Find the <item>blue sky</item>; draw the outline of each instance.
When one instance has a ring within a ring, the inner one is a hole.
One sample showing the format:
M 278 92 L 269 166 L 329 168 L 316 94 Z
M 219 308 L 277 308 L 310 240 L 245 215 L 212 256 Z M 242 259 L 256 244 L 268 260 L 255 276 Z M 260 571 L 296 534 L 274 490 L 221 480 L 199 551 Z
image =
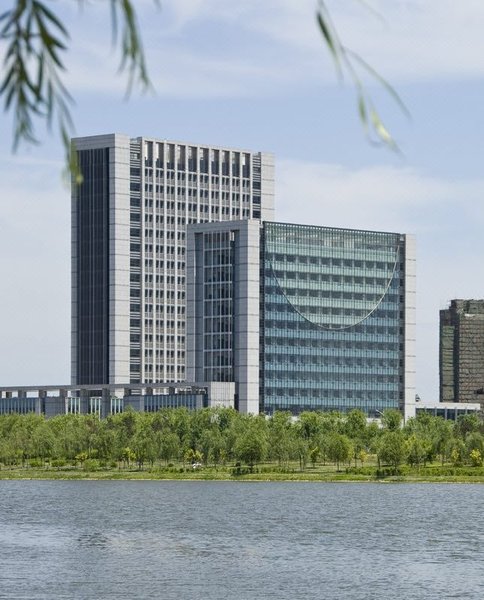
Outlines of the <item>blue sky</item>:
M 117 75 L 118 57 L 111 47 L 108 2 L 85 3 L 83 11 L 71 0 L 56 3 L 71 32 L 71 50 L 66 59 L 66 79 L 76 101 L 73 111 L 77 135 L 115 132 L 271 151 L 276 155 L 276 219 L 286 221 L 414 233 L 417 238 L 417 392 L 428 401 L 438 397 L 438 312 L 452 298 L 484 298 L 484 179 L 483 170 L 484 148 L 484 3 L 480 0 L 370 0 L 379 17 L 354 0 L 328 2 L 343 41 L 377 69 L 400 93 L 411 113 L 411 121 L 405 118 L 379 88 L 368 81 L 372 95 L 404 155 L 368 145 L 358 122 L 354 92 L 349 84 L 339 84 L 315 21 L 316 0 L 163 0 L 159 11 L 150 0 L 136 0 L 155 94 L 133 93 L 129 101 L 124 100 L 125 78 Z M 2 114 L 0 144 L 0 242 L 1 310 L 0 382 L 5 385 L 69 382 L 70 376 L 70 195 L 61 178 L 62 152 L 58 140 L 38 127 L 44 143 L 39 148 L 23 147 L 11 155 L 11 122 Z

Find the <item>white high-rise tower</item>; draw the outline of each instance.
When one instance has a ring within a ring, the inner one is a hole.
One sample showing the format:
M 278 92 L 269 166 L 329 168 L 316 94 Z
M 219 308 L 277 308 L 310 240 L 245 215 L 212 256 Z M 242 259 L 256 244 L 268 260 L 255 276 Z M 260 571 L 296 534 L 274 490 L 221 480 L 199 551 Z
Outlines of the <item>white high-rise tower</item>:
M 73 139 L 84 180 L 80 186 L 72 186 L 72 384 L 154 383 L 183 381 L 185 377 L 186 304 L 186 225 L 191 223 L 247 219 L 273 220 L 274 206 L 274 164 L 272 154 L 140 137 L 132 139 L 124 135 L 111 134 Z

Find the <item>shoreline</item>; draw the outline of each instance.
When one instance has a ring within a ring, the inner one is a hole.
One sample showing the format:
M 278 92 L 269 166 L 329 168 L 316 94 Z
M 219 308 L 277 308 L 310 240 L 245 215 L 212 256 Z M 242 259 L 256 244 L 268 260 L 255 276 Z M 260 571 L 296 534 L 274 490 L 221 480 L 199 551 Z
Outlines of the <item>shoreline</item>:
M 180 474 L 174 477 L 172 473 L 148 472 L 108 472 L 104 471 L 96 472 L 71 471 L 67 472 L 57 471 L 40 471 L 29 469 L 24 472 L 20 470 L 0 470 L 0 481 L 152 481 L 225 482 L 248 482 L 315 483 L 394 483 L 432 483 L 453 484 L 457 483 L 476 484 L 484 484 L 484 476 L 479 474 L 474 477 L 469 475 L 435 476 L 413 474 L 403 475 L 391 475 L 383 477 L 357 475 L 342 473 L 333 473 L 323 476 L 316 474 L 312 477 L 305 473 L 294 473 L 290 474 L 276 473 L 257 473 L 234 476 L 229 473 L 221 473 L 214 477 L 214 473 Z

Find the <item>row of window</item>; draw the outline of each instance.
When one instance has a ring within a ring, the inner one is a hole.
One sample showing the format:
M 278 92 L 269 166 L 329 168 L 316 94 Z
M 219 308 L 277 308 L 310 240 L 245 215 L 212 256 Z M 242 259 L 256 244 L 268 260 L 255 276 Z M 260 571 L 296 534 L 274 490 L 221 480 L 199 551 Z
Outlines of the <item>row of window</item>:
M 322 384 L 329 387 L 332 383 L 344 380 L 346 386 L 352 383 L 367 384 L 371 387 L 381 384 L 395 384 L 403 381 L 404 378 L 394 373 L 380 373 L 372 371 L 354 372 L 348 369 L 334 370 L 317 370 L 311 371 L 291 370 L 286 368 L 284 369 L 264 369 L 264 376 L 266 384 L 270 385 L 272 381 L 284 386 L 284 382 L 291 382 L 292 385 L 303 382 L 308 382 L 311 384 Z
M 144 309 L 145 313 L 152 313 L 154 312 L 161 315 L 164 313 L 168 314 L 172 314 L 183 315 L 185 314 L 185 306 L 167 306 L 161 305 L 145 304 Z M 136 303 L 130 303 L 130 313 L 139 313 L 141 310 L 141 305 Z
M 216 335 L 206 334 L 204 337 L 204 352 L 208 352 L 204 356 L 206 367 L 210 364 L 209 362 L 210 350 L 232 350 L 232 337 L 231 332 L 228 332 L 224 335 Z
M 146 253 L 149 254 L 153 253 L 158 254 L 162 254 L 162 255 L 166 254 L 166 246 L 159 244 L 146 243 L 144 247 Z M 186 252 L 185 246 L 180 241 L 176 248 L 176 254 L 179 256 L 185 256 Z M 168 238 L 168 234 L 174 234 L 174 231 L 167 231 L 166 233 Z M 140 244 L 137 244 L 137 252 L 140 252 Z M 133 244 L 130 245 L 133 247 Z
M 279 263 L 286 268 L 291 264 L 295 263 L 306 266 L 309 265 L 329 267 L 338 267 L 362 269 L 366 271 L 371 270 L 378 270 L 393 271 L 395 263 L 393 256 L 391 261 L 371 260 L 365 260 L 358 258 L 341 258 L 333 256 L 321 256 L 320 252 L 315 257 L 307 254 L 293 254 L 267 253 L 266 258 L 273 265 Z M 403 263 L 399 266 L 403 269 Z
M 264 363 L 267 365 L 272 363 L 279 364 L 286 366 L 290 364 L 297 365 L 301 368 L 312 369 L 315 365 L 326 367 L 330 365 L 335 365 L 354 368 L 359 367 L 378 369 L 391 369 L 395 370 L 403 366 L 403 361 L 397 358 L 393 358 L 386 356 L 371 357 L 358 355 L 350 356 L 345 353 L 340 355 L 334 354 L 329 356 L 322 354 L 312 355 L 279 353 L 265 353 Z
M 390 389 L 385 386 L 381 386 L 378 388 L 368 388 L 364 389 L 358 386 L 352 389 L 344 386 L 324 389 L 315 387 L 305 388 L 299 385 L 285 388 L 274 386 L 267 386 L 261 385 L 260 394 L 266 400 L 270 398 L 269 402 L 272 403 L 280 399 L 286 398 L 301 399 L 309 397 L 318 398 L 340 399 L 342 404 L 352 398 L 356 398 L 371 402 L 380 402 L 385 401 L 389 403 L 396 402 L 401 393 L 397 388 Z
M 170 364 L 164 363 L 166 364 L 156 366 L 150 365 L 150 368 L 145 370 L 152 372 L 155 371 L 157 375 L 159 375 L 158 381 L 162 381 L 166 380 L 163 378 L 164 373 L 168 381 L 170 376 L 174 376 L 175 372 L 176 372 L 178 376 L 183 376 L 185 372 L 185 368 L 184 365 L 178 365 L 175 370 L 175 364 Z M 140 363 L 134 362 L 130 364 L 130 383 L 140 383 L 139 379 L 136 378 L 136 373 L 140 374 L 141 368 Z M 153 381 L 149 379 L 143 380 L 147 383 L 152 383 Z
M 144 294 L 145 298 L 151 299 L 154 297 L 157 299 L 164 299 L 164 290 L 160 289 L 155 290 L 151 289 L 145 289 Z M 185 291 L 178 290 L 176 293 L 176 297 L 178 301 L 185 299 Z M 175 295 L 170 292 L 166 297 L 165 306 L 170 299 L 174 302 Z M 139 290 L 131 290 L 131 297 L 140 297 L 140 293 Z
M 170 181 L 187 182 L 190 184 L 195 184 L 199 183 L 204 184 L 221 184 L 227 187 L 231 182 L 234 187 L 239 187 L 250 188 L 250 179 L 245 177 L 241 179 L 233 174 L 233 177 L 213 175 L 210 177 L 204 174 L 198 175 L 194 173 L 188 173 L 187 175 L 183 172 L 178 172 L 175 177 L 175 172 L 171 170 L 153 169 L 148 167 L 144 171 L 145 178 L 152 179 L 155 177 L 157 181 Z M 140 169 L 133 166 L 130 170 L 130 177 L 140 178 Z
M 153 155 L 149 154 L 145 159 L 145 168 L 151 169 L 156 168 L 157 174 L 164 168 L 170 171 L 174 171 L 176 166 L 177 171 L 190 171 L 194 174 L 200 172 L 199 176 L 208 178 L 208 174 L 218 175 L 220 173 L 224 176 L 230 176 L 250 178 L 250 155 L 243 153 L 241 160 L 240 153 L 232 153 L 229 151 L 220 150 L 198 149 L 194 147 L 177 146 L 173 151 L 169 144 L 167 152 L 164 157 L 153 159 Z
M 376 286 L 385 287 L 389 284 L 389 279 L 380 277 L 352 275 L 332 274 L 325 273 L 309 274 L 296 276 L 296 272 L 288 272 L 277 269 L 273 272 L 279 283 L 284 281 L 284 287 L 289 290 L 292 289 L 299 290 L 299 281 L 309 281 L 317 283 L 329 283 L 353 287 L 362 286 L 367 289 L 360 291 L 369 291 L 368 289 Z
M 156 343 L 164 343 L 165 341 L 169 344 L 175 344 L 175 336 L 173 335 L 165 335 L 167 336 L 162 335 L 156 335 Z M 139 344 L 141 341 L 141 335 L 138 333 L 130 333 L 130 342 L 133 344 Z M 178 345 L 184 345 L 185 341 L 185 335 L 178 335 L 176 338 Z M 147 336 L 145 336 L 145 342 L 153 341 L 153 337 L 151 334 L 149 341 Z
M 207 198 L 237 201 L 241 200 L 245 202 L 250 202 L 251 194 L 238 191 L 238 187 L 221 186 L 220 190 L 210 190 L 206 188 L 165 186 L 161 184 L 144 183 L 144 189 L 145 193 L 150 195 L 154 193 L 160 195 L 166 195 L 168 200 L 178 197 L 199 198 Z M 140 184 L 135 182 L 130 182 L 130 191 L 140 191 Z M 179 208 L 180 210 L 186 208 L 186 204 L 184 201 Z M 163 209 L 163 204 L 160 205 Z M 162 199 L 159 200 L 163 203 Z
M 168 329 L 174 329 L 175 325 L 175 320 L 154 320 L 151 318 L 147 318 L 143 320 L 146 327 L 153 327 L 153 323 L 157 327 L 164 327 Z M 141 320 L 138 318 L 130 318 L 130 328 L 140 328 L 141 324 Z M 178 329 L 183 331 L 185 328 L 185 320 L 181 321 L 176 321 Z
M 171 358 L 175 357 L 175 349 L 166 349 L 166 352 L 162 349 L 156 349 L 154 350 L 149 348 L 144 351 L 145 360 L 148 360 L 149 363 L 153 357 L 157 358 L 165 356 Z M 136 357 L 140 356 L 140 349 L 130 349 L 130 355 Z M 176 353 L 177 358 L 181 359 L 185 359 L 185 352 L 182 350 L 177 350 Z
M 295 254 L 308 255 L 310 248 L 320 248 L 325 246 L 333 248 L 342 248 L 357 251 L 360 256 L 364 256 L 368 252 L 383 252 L 397 254 L 401 240 L 400 234 L 340 229 L 308 225 L 300 225 L 284 223 L 269 223 L 265 230 L 265 237 L 268 251 L 284 253 L 293 246 Z
M 204 369 L 204 377 L 205 381 L 229 382 L 233 380 L 233 369 L 230 367 L 208 367 Z
M 283 337 L 276 337 L 266 333 L 264 337 L 264 343 L 266 350 L 270 351 L 271 346 L 284 348 L 285 347 L 297 347 L 297 346 L 331 350 L 339 348 L 355 349 L 369 352 L 376 351 L 385 352 L 403 350 L 403 345 L 399 345 L 397 341 L 377 341 L 363 340 L 359 341 L 351 340 L 347 341 L 343 340 L 328 340 L 309 338 L 304 338 L 300 336 L 294 336 L 293 338 Z M 277 352 L 276 348 L 273 352 Z

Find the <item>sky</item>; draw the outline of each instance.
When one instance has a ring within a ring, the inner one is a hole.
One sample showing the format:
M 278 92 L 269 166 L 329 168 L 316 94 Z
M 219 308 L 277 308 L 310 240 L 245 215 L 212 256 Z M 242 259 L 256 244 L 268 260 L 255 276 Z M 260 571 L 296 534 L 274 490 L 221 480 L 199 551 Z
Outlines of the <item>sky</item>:
M 65 56 L 65 81 L 76 103 L 72 108 L 76 136 L 114 132 L 273 152 L 276 160 L 276 219 L 280 221 L 412 233 L 417 239 L 417 393 L 426 401 L 438 400 L 438 342 L 439 312 L 452 298 L 484 298 L 484 167 L 484 3 L 480 0 L 367 0 L 331 0 L 327 4 L 343 42 L 373 67 L 396 89 L 412 115 L 408 119 L 374 79 L 361 76 L 385 123 L 400 147 L 400 154 L 368 143 L 359 121 L 354 87 L 338 78 L 315 20 L 317 0 L 161 0 L 161 9 L 151 0 L 135 0 L 154 92 L 142 94 L 136 89 L 126 98 L 126 78 L 118 73 L 119 55 L 111 45 L 109 2 L 74 2 L 66 0 L 48 4 L 59 13 L 70 31 L 69 53 Z M 70 191 L 62 177 L 63 155 L 57 136 L 37 123 L 41 146 L 22 146 L 12 154 L 12 117 L 2 112 L 0 126 L 0 385 L 56 384 L 70 382 Z

